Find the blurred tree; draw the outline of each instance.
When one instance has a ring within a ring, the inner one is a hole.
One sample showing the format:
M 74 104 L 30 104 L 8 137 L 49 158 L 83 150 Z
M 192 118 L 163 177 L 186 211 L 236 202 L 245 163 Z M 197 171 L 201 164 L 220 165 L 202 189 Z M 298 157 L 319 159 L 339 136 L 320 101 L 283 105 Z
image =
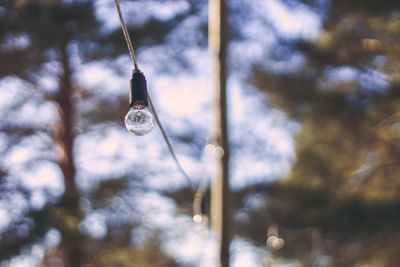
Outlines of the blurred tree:
M 1 136 L 7 145 L 2 147 L 1 155 L 4 160 L 22 146 L 34 144 L 33 148 L 37 150 L 32 157 L 23 162 L 25 171 L 44 164 L 51 164 L 60 170 L 64 186 L 64 191 L 61 197 L 49 193 L 44 204 L 37 208 L 31 203 L 32 193 L 28 187 L 15 181 L 19 173 L 10 171 L 5 161 L 0 161 L 1 205 L 11 207 L 17 198 L 24 207 L 22 212 L 10 217 L 10 223 L 2 229 L 0 241 L 0 259 L 5 260 L 29 250 L 33 245 L 45 242 L 45 237 L 52 229 L 59 232 L 61 240 L 57 248 L 45 257 L 44 265 L 55 266 L 55 261 L 61 260 L 64 266 L 81 266 L 88 263 L 97 266 L 175 266 L 174 261 L 161 252 L 157 236 L 149 240 L 144 248 L 134 247 L 131 241 L 131 232 L 137 223 L 122 217 L 117 220 L 108 219 L 106 227 L 107 232 L 104 238 L 93 238 L 81 231 L 82 222 L 90 211 L 110 209 L 112 199 L 117 196 L 126 198 L 129 194 L 129 182 L 136 177 L 107 180 L 87 192 L 80 191 L 77 186 L 77 170 L 74 148 L 77 138 L 92 127 L 110 123 L 121 124 L 126 108 L 126 98 L 122 97 L 116 100 L 104 99 L 93 94 L 75 80 L 76 61 L 87 62 L 105 58 L 114 58 L 127 52 L 121 30 L 104 30 L 95 14 L 94 1 L 75 1 L 45 0 L 19 1 L 0 1 L 0 77 L 2 82 L 19 83 L 14 89 L 20 92 L 4 109 L 0 124 Z M 163 42 L 166 35 L 186 17 L 195 12 L 195 5 L 189 4 L 189 9 L 167 20 L 154 17 L 148 18 L 142 25 L 127 25 L 135 38 L 135 47 L 156 45 Z M 37 111 L 48 104 L 55 108 L 47 121 L 40 120 L 41 113 Z M 50 78 L 56 83 L 50 90 L 43 87 L 43 78 Z M 85 105 L 93 108 L 81 108 L 83 103 L 93 102 L 97 105 Z M 89 201 L 88 208 L 83 208 L 81 201 Z M 27 114 L 28 121 L 24 121 L 21 113 Z M 96 256 L 99 250 L 103 252 L 100 256 Z M 99 192 L 107 189 L 105 194 Z
M 253 189 L 267 203 L 255 212 L 250 212 L 250 218 L 257 220 L 265 229 L 268 224 L 274 226 L 276 231 L 268 231 L 268 244 L 278 257 L 298 259 L 306 266 L 394 266 L 400 265 L 400 232 L 398 228 L 400 221 L 400 194 L 400 78 L 399 74 L 400 50 L 400 1 L 322 1 L 304 1 L 311 8 L 318 9 L 323 15 L 323 28 L 318 38 L 312 41 L 300 40 L 283 40 L 271 56 L 278 61 L 285 61 L 282 51 L 286 51 L 290 54 L 301 53 L 306 62 L 298 68 L 287 68 L 283 73 L 263 65 L 256 67 L 250 82 L 268 94 L 268 105 L 280 108 L 291 118 L 301 122 L 301 129 L 296 139 L 296 152 L 297 158 L 290 175 L 269 185 Z M 256 231 L 245 224 L 239 225 L 243 232 L 261 244 L 265 242 L 265 236 L 257 238 Z M 279 249 L 281 243 L 277 241 L 280 237 L 285 241 L 283 248 Z

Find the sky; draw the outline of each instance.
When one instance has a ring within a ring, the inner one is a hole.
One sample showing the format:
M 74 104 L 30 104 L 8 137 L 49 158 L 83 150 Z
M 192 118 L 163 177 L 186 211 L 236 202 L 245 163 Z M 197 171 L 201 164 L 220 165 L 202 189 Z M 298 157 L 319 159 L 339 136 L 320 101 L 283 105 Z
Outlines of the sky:
M 230 53 L 235 55 L 232 64 L 240 66 L 242 71 L 232 71 L 228 80 L 229 124 L 232 151 L 230 184 L 234 190 L 253 183 L 265 182 L 288 174 L 295 158 L 293 137 L 299 130 L 299 124 L 286 118 L 282 112 L 267 107 L 268 97 L 244 82 L 253 62 L 258 62 L 268 54 L 268 48 L 277 41 L 276 33 L 285 38 L 296 38 L 315 39 L 319 34 L 321 23 L 317 14 L 301 5 L 290 9 L 278 0 L 251 1 L 244 0 L 245 4 L 251 7 L 252 12 L 265 15 L 271 28 L 256 19 L 250 20 L 242 27 L 243 40 L 230 44 Z M 210 69 L 211 61 L 206 50 L 190 49 L 181 53 L 193 66 L 194 72 L 178 74 L 160 73 L 154 63 L 154 55 L 162 55 L 162 48 L 154 47 L 137 51 L 139 64 L 147 79 L 149 91 L 166 131 L 173 135 L 194 133 L 202 148 L 199 152 L 190 145 L 174 142 L 175 150 L 182 165 L 196 185 L 207 178 L 214 170 L 203 148 L 210 142 L 212 123 L 211 103 L 214 97 Z M 93 128 L 78 137 L 75 148 L 79 187 L 84 190 L 89 188 L 105 177 L 104 173 L 115 177 L 132 172 L 133 167 L 145 177 L 145 187 L 151 189 L 175 189 L 186 185 L 187 181 L 177 170 L 157 126 L 146 136 L 136 137 L 117 126 L 110 125 L 106 127 Z M 177 212 L 174 202 L 151 191 L 135 197 L 134 201 L 141 209 L 137 211 L 144 216 L 145 228 L 138 228 L 134 242 L 142 242 L 152 229 L 163 229 L 165 241 L 163 248 L 180 262 L 195 263 L 199 266 L 217 266 L 217 247 L 212 231 L 203 225 L 194 225 L 191 218 Z M 46 202 L 46 193 L 61 194 L 63 190 L 60 172 L 53 164 L 43 164 L 29 171 L 23 163 L 37 151 L 41 151 L 40 145 L 50 142 L 39 136 L 40 142 L 32 140 L 15 148 L 5 162 L 13 173 L 34 192 L 30 203 L 39 208 Z M 105 98 L 115 98 L 127 94 L 131 70 L 130 58 L 126 55 L 116 59 L 116 65 L 125 70 L 120 75 L 104 61 L 86 64 L 78 63 L 76 81 Z M 157 16 L 167 18 L 188 7 L 184 1 L 162 4 L 155 1 L 148 1 L 130 4 L 121 3 L 123 12 L 131 12 L 128 20 L 140 24 L 151 14 Z M 237 238 L 232 243 L 232 266 L 260 266 L 269 260 L 267 250 L 253 247 L 248 241 Z M 0 109 L 7 109 L 7 103 L 14 100 L 19 90 L 29 90 L 26 85 L 13 78 L 0 80 Z M 37 106 L 27 104 L 19 120 L 31 122 L 39 117 L 46 123 L 54 121 L 55 107 L 51 105 Z M 119 27 L 119 21 L 111 0 L 98 0 L 96 4 L 97 14 L 104 23 L 104 30 Z M 81 225 L 82 229 L 95 237 L 102 237 L 105 233 L 105 214 L 91 213 Z M 32 255 L 14 259 L 10 266 L 27 266 L 44 255 L 44 247 L 37 246 L 32 249 Z M 41 82 L 43 88 L 50 90 L 56 82 L 52 77 L 52 62 L 48 66 L 49 75 L 43 75 Z M 19 214 L 9 214 L 0 202 L 0 229 Z M 57 242 L 57 233 L 50 233 L 48 247 L 55 246 Z M 16 200 L 15 207 L 22 212 L 26 203 Z M 294 56 L 290 65 L 301 64 L 303 58 Z M 194 20 L 186 22 L 185 27 L 201 22 Z M 291 263 L 281 263 L 275 266 L 296 266 Z M 133 46 L 136 39 L 132 36 Z M 179 37 L 179 28 L 175 34 Z

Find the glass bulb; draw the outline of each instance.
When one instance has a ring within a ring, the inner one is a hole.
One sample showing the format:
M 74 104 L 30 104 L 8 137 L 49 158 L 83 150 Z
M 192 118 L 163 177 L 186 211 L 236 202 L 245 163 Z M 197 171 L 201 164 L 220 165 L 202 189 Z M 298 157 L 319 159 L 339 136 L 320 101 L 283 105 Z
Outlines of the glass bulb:
M 125 125 L 127 129 L 127 130 L 136 135 L 141 136 L 146 134 L 150 132 L 152 129 L 154 125 L 154 119 L 152 114 L 146 106 L 142 104 L 138 105 L 136 105 L 132 106 L 128 112 L 125 117 Z

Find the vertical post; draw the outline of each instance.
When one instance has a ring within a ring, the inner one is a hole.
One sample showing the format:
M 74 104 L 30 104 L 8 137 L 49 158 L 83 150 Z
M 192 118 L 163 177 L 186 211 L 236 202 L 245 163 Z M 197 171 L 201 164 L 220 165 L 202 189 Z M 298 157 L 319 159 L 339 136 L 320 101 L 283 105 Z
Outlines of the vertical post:
M 211 186 L 211 225 L 218 237 L 220 252 L 220 267 L 229 267 L 230 255 L 229 250 L 232 234 L 231 206 L 229 180 L 229 157 L 230 155 L 228 137 L 227 100 L 227 65 L 226 61 L 227 55 L 228 33 L 227 14 L 227 9 L 226 0 L 209 0 L 209 47 L 212 57 L 212 72 L 214 75 L 214 85 L 216 89 L 216 97 L 214 106 L 215 110 L 215 118 L 216 122 L 215 139 L 216 144 L 222 149 L 223 153 L 220 153 L 219 162 L 219 166 Z

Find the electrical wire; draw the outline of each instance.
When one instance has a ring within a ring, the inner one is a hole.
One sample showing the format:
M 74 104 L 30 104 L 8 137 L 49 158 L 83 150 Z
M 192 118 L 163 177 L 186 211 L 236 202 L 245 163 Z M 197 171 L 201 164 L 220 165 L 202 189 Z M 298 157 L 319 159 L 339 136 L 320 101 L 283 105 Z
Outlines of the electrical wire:
M 164 139 L 167 145 L 171 155 L 173 158 L 176 164 L 178 169 L 182 174 L 185 178 L 189 184 L 190 187 L 192 191 L 195 191 L 196 190 L 192 183 L 191 179 L 190 178 L 186 172 L 185 172 L 180 163 L 174 151 L 172 144 L 169 139 L 162 125 L 154 106 L 150 97 L 149 95 L 148 97 L 150 106 L 154 114 L 155 119 L 157 123 L 158 124 Z
M 128 48 L 132 61 L 134 65 L 134 69 L 136 72 L 140 71 L 138 67 L 138 66 L 134 52 L 134 51 L 130 36 L 124 21 L 118 0 L 114 0 L 118 14 L 123 32 Z
M 172 144 L 169 139 L 166 132 L 163 127 L 151 99 L 150 95 L 148 94 L 149 103 L 154 115 L 156 121 L 161 131 L 163 137 L 168 147 L 168 149 L 178 169 L 185 178 L 189 184 L 190 188 L 193 192 L 197 192 L 193 185 L 192 181 L 188 175 L 184 170 L 181 165 L 174 151 Z M 134 67 L 134 72 L 140 72 L 135 56 L 133 46 L 126 26 L 123 18 L 118 0 L 114 0 L 119 17 L 121 25 L 128 48 Z

